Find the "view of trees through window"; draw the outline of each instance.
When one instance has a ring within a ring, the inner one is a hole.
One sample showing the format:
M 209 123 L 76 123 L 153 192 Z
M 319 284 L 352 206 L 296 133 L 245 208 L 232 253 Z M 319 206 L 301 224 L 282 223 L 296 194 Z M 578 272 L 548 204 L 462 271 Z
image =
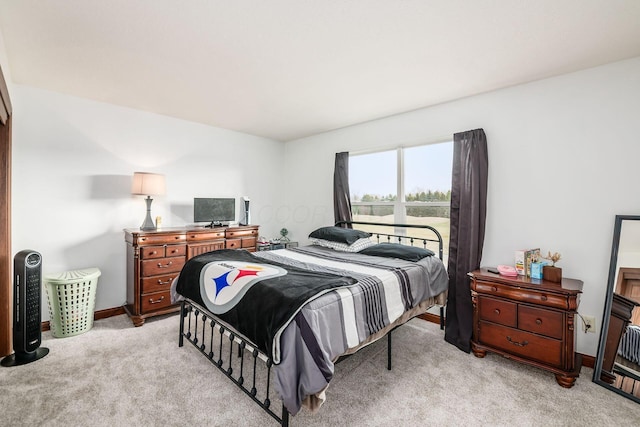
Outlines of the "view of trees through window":
M 445 259 L 448 253 L 450 219 L 451 177 L 453 150 L 453 142 L 448 142 L 363 154 L 350 154 L 349 177 L 353 219 L 357 221 L 376 222 L 388 224 L 419 224 L 433 226 L 443 236 Z M 426 237 L 428 232 L 423 230 L 418 237 Z M 399 232 L 391 227 L 384 232 Z M 367 231 L 383 231 L 378 227 Z M 434 246 L 430 245 L 430 249 L 435 250 Z

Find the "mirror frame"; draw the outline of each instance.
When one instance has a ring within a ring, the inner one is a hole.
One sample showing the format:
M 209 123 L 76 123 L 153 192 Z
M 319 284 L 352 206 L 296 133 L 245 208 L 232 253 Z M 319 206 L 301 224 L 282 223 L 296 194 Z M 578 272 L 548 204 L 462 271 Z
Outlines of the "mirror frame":
M 640 404 L 640 398 L 625 392 L 602 380 L 601 375 L 604 353 L 610 320 L 610 315 L 615 287 L 615 278 L 617 267 L 618 255 L 621 232 L 623 221 L 628 220 L 640 221 L 640 215 L 616 215 L 614 229 L 611 255 L 610 262 L 606 298 L 603 313 L 601 331 L 592 381 L 596 383 L 636 402 Z

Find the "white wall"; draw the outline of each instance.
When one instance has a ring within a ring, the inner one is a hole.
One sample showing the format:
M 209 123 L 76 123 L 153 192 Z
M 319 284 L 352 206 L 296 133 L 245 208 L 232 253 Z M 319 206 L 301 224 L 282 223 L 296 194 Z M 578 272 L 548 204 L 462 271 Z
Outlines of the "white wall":
M 14 253 L 27 248 L 39 251 L 43 255 L 43 274 L 96 266 L 101 270 L 96 299 L 96 310 L 121 306 L 126 301 L 124 228 L 138 228 L 143 221 L 146 210 L 143 196 L 131 196 L 131 176 L 135 170 L 166 174 L 167 194 L 154 199 L 151 216 L 163 216 L 163 226 L 181 226 L 193 222 L 193 197 L 252 197 L 252 222 L 261 225 L 261 233 L 274 237 L 280 229 L 273 213 L 282 201 L 280 170 L 260 166 L 279 164 L 284 154 L 284 144 L 275 141 L 149 113 L 86 100 L 15 84 L 10 88 L 14 111 L 13 145 L 12 246 Z M 44 302 L 43 319 L 50 319 Z M 236 207 L 240 215 L 240 200 Z
M 12 80 L 10 69 L 8 62 L 5 45 L 4 42 L 4 38 L 0 28 L 0 65 L 4 78 L 9 86 Z
M 640 214 L 640 197 L 634 189 L 640 152 L 637 127 L 640 116 L 640 57 L 629 60 L 497 91 L 337 130 L 287 143 L 285 178 L 288 210 L 301 212 L 290 224 L 292 235 L 304 236 L 316 227 L 333 223 L 332 176 L 335 153 L 436 141 L 449 137 L 456 132 L 483 127 L 488 138 L 489 176 L 487 226 L 482 265 L 513 264 L 514 249 L 539 247 L 544 251 L 558 251 L 563 255 L 559 264 L 565 276 L 583 279 L 584 287 L 579 313 L 597 317 L 597 334 L 578 333 L 577 351 L 590 355 L 596 354 L 606 288 L 609 259 L 615 214 Z

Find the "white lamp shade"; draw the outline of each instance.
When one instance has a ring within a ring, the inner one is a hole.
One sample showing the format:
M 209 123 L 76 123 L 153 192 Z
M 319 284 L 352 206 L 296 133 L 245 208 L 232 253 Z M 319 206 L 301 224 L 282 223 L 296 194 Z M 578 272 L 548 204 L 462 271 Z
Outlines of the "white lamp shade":
M 132 186 L 132 195 L 145 195 L 149 196 L 154 195 L 165 195 L 165 179 L 164 175 L 151 173 L 139 172 L 134 172 Z

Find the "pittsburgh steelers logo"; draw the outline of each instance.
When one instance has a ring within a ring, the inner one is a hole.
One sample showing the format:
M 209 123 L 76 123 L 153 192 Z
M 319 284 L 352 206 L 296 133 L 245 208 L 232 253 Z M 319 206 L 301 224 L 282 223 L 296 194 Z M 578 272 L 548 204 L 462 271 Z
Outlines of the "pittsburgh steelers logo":
M 276 266 L 265 264 L 236 261 L 216 261 L 208 264 L 201 270 L 201 294 L 208 309 L 215 314 L 222 314 L 229 310 L 238 303 L 238 302 L 251 287 L 263 280 L 284 275 L 286 274 L 286 270 Z

